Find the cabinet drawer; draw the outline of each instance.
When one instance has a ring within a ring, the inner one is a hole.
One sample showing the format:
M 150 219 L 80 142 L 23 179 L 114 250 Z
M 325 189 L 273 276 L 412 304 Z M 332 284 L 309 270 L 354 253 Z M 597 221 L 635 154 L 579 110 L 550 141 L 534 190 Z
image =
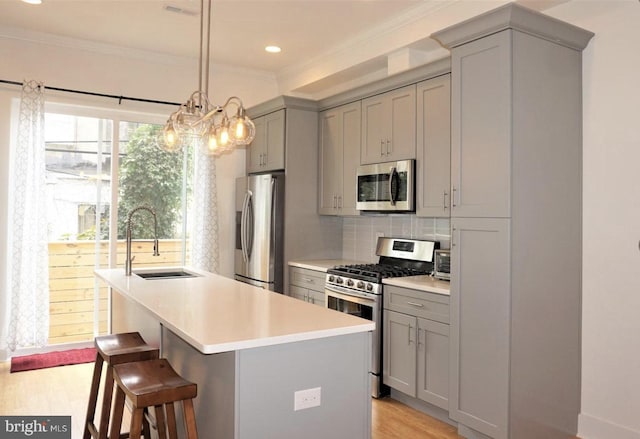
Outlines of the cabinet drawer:
M 325 281 L 325 273 L 323 272 L 294 267 L 290 267 L 290 277 L 289 281 L 290 285 L 293 285 L 324 293 Z
M 449 296 L 392 286 L 386 284 L 383 291 L 384 297 L 384 308 L 387 309 L 443 323 L 449 323 Z

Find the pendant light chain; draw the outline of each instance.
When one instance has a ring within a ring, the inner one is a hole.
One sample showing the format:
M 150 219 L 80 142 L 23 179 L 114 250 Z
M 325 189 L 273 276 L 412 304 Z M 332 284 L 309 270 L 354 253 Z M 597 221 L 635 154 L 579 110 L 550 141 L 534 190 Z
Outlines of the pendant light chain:
M 198 82 L 198 90 L 194 91 L 186 103 L 181 105 L 179 109 L 171 114 L 157 143 L 161 149 L 171 152 L 178 152 L 186 146 L 197 145 L 206 154 L 218 156 L 224 152 L 233 150 L 237 146 L 249 145 L 255 137 L 255 126 L 248 116 L 240 98 L 232 95 L 222 106 L 216 105 L 211 105 L 208 94 L 209 88 L 212 0 L 207 0 L 206 19 L 206 41 L 205 37 L 205 0 L 201 0 L 200 29 L 200 48 L 198 68 L 199 75 Z M 229 118 L 227 110 L 230 106 L 235 107 L 235 115 Z

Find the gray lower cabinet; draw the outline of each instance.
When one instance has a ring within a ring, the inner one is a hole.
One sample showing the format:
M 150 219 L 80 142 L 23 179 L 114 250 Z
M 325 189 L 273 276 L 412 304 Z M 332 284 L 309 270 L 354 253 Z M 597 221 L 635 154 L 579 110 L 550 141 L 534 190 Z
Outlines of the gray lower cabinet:
M 295 298 L 324 307 L 325 305 L 325 295 L 324 291 L 325 285 L 325 272 L 301 268 L 290 266 L 289 281 L 290 281 L 289 290 L 289 295 Z
M 449 308 L 447 296 L 391 286 L 385 286 L 385 295 L 383 317 L 383 380 L 385 384 L 412 397 L 418 398 L 444 409 L 448 409 L 449 375 Z

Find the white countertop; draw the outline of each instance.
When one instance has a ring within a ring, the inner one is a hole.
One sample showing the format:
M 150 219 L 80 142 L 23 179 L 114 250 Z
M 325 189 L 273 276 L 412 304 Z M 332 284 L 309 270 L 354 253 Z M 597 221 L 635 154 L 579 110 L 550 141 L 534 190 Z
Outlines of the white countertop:
M 426 275 L 414 276 L 391 278 L 383 279 L 383 284 L 385 284 L 412 289 L 446 295 L 450 295 L 450 282 L 433 278 L 433 277 Z
M 157 280 L 147 280 L 135 275 L 125 277 L 123 269 L 103 269 L 94 271 L 96 275 L 110 286 L 143 307 L 166 327 L 204 354 L 210 354 L 314 339 L 370 331 L 376 327 L 373 322 L 328 309 L 286 296 L 268 291 L 218 275 L 190 268 L 186 270 L 198 273 L 201 277 Z
M 362 263 L 362 262 L 350 260 L 340 259 L 324 259 L 320 260 L 311 260 L 289 261 L 289 266 L 293 266 L 312 270 L 325 272 L 329 269 L 341 265 L 348 265 Z

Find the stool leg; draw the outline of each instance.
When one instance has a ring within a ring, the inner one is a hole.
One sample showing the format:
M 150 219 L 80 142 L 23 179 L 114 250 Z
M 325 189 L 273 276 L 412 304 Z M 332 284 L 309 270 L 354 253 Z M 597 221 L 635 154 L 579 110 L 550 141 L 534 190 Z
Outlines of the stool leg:
M 111 421 L 111 425 L 109 439 L 119 439 L 120 435 L 122 421 L 125 402 L 125 394 L 123 390 L 117 387 L 115 397 L 113 415 Z M 106 432 L 106 427 L 104 431 Z M 100 430 L 101 432 L 104 430 Z
M 170 439 L 177 439 L 177 428 L 175 412 L 174 406 L 173 402 L 169 402 L 165 404 L 169 436 Z
M 141 436 L 142 424 L 144 416 L 144 412 L 143 408 L 134 408 L 132 415 L 129 437 L 131 439 L 140 439 Z
M 83 439 L 91 439 L 91 433 L 88 425 L 93 424 L 97 402 L 103 362 L 103 358 L 97 353 L 94 367 L 94 371 L 92 381 L 88 405 L 86 420 L 84 428 Z
M 142 431 L 142 436 L 146 439 L 151 439 L 151 430 L 148 418 L 148 408 L 145 407 L 144 410 L 143 422 Z
M 192 399 L 188 399 L 183 401 L 184 415 L 185 428 L 187 433 L 187 439 L 198 439 L 197 428 L 195 414 Z
M 159 439 L 167 439 L 166 432 L 166 425 L 164 413 L 164 408 L 161 404 L 157 406 L 155 406 L 156 420 L 158 432 Z
M 109 423 L 109 420 L 113 395 L 114 384 L 113 371 L 113 367 L 108 364 L 105 382 L 103 402 L 99 430 L 99 439 L 107 439 L 107 431 Z

